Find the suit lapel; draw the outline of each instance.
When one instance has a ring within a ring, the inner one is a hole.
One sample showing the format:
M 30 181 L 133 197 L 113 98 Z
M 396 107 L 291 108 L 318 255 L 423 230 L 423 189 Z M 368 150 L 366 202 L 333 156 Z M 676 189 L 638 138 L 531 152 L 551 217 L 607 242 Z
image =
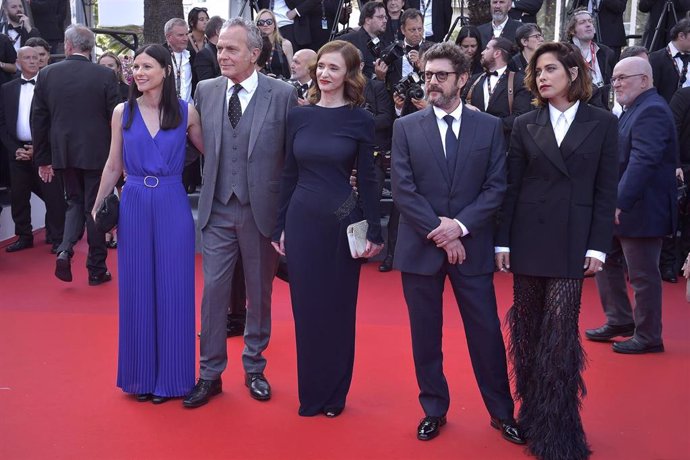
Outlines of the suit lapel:
M 449 174 L 445 156 L 436 118 L 433 109 L 430 105 L 426 110 L 423 116 L 420 124 L 423 131 L 431 148 L 431 154 L 437 162 L 448 185 L 452 184 Z
M 537 116 L 536 123 L 527 125 L 528 132 L 534 141 L 547 158 L 565 175 L 570 176 L 561 152 L 556 141 L 553 129 L 550 123 L 548 107 L 541 107 Z
M 500 100 L 499 95 L 506 90 L 507 86 L 507 72 L 510 71 L 506 69 L 505 71 L 498 80 L 495 88 L 491 95 L 490 95 L 487 107 L 487 113 L 489 107 L 491 107 L 494 101 Z
M 487 78 L 485 74 L 478 76 L 478 81 L 473 91 L 472 105 L 478 108 L 483 112 L 485 107 L 484 96 L 484 89 L 485 79 Z
M 595 121 L 588 121 L 590 109 L 587 104 L 581 102 L 572 124 L 569 128 L 561 144 L 560 148 L 563 158 L 567 159 L 582 143 L 586 139 L 598 123 Z
M 6 108 L 6 112 L 8 120 L 7 127 L 13 138 L 16 136 L 16 132 L 17 120 L 20 96 L 21 91 L 21 87 L 20 78 L 13 81 L 17 82 L 11 86 L 11 91 L 9 101 L 10 105 Z
M 267 114 L 271 99 L 271 88 L 268 87 L 267 78 L 261 74 L 258 74 L 258 85 L 254 96 L 255 100 L 254 111 L 250 132 L 248 152 L 248 157 L 251 156 L 257 140 L 259 132 L 262 126 Z

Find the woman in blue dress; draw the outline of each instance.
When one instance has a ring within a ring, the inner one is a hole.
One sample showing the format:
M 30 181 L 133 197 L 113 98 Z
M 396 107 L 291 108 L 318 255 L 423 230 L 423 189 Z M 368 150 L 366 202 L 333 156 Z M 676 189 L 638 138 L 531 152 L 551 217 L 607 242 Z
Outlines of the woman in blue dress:
M 135 55 L 133 67 L 134 80 L 128 101 L 116 107 L 112 118 L 112 137 L 109 156 L 103 172 L 93 216 L 124 170 L 126 179 L 122 194 L 118 227 L 119 319 L 118 387 L 142 401 L 151 400 L 156 404 L 187 394 L 194 385 L 195 366 L 194 227 L 191 210 L 181 179 L 185 158 L 185 142 L 187 137 L 202 152 L 203 144 L 199 117 L 194 107 L 177 99 L 170 54 L 162 45 L 150 45 L 139 49 Z
M 356 47 L 344 41 L 332 41 L 319 50 L 316 67 L 310 71 L 315 86 L 310 90 L 309 99 L 312 105 L 294 108 L 288 113 L 286 144 L 287 155 L 281 191 L 281 210 L 273 240 L 276 250 L 287 257 L 291 296 L 296 332 L 300 415 L 307 416 L 322 414 L 331 417 L 339 415 L 344 408 L 353 373 L 355 341 L 355 319 L 361 260 L 351 258 L 346 233 L 347 225 L 366 218 L 368 226 L 365 258 L 374 256 L 382 249 L 378 189 L 374 171 L 374 117 L 362 107 L 364 82 L 360 69 L 360 58 Z M 349 178 L 354 166 L 358 172 L 359 202 L 350 185 Z

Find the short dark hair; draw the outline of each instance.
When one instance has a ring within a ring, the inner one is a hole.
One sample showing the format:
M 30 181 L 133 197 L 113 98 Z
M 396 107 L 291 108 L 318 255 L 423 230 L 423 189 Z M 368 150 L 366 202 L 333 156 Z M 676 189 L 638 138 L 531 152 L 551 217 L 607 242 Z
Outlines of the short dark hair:
M 621 60 L 630 57 L 637 57 L 643 54 L 648 56 L 649 52 L 644 46 L 634 45 L 633 46 L 629 46 L 624 49 L 621 53 L 619 60 Z
M 411 8 L 404 10 L 400 17 L 400 27 L 404 28 L 407 21 L 412 20 L 416 18 L 421 18 L 423 21 L 423 15 L 419 10 Z
M 36 47 L 40 47 L 44 48 L 49 54 L 51 51 L 51 45 L 44 39 L 40 37 L 32 37 L 27 40 L 24 44 L 24 46 Z
M 379 1 L 370 1 L 365 4 L 361 8 L 359 20 L 358 24 L 360 27 L 364 25 L 366 18 L 372 18 L 375 14 L 378 9 L 386 9 L 383 3 Z
M 503 60 L 507 63 L 509 62 L 511 57 L 515 50 L 515 44 L 511 41 L 506 38 L 502 37 L 494 37 L 489 40 L 489 42 L 494 41 L 494 49 L 500 51 Z
M 208 40 L 217 36 L 218 36 L 220 30 L 224 22 L 222 18 L 218 16 L 213 16 L 208 20 L 204 33 Z
M 518 27 L 515 33 L 515 41 L 517 46 L 520 51 L 524 50 L 524 46 L 521 40 L 526 39 L 535 32 L 542 33 L 541 28 L 536 24 L 528 23 Z
M 434 45 L 425 52 L 423 56 L 423 68 L 425 68 L 427 62 L 432 60 L 441 59 L 448 59 L 451 63 L 453 68 L 457 75 L 466 74 L 469 72 L 469 63 L 468 59 L 460 49 L 459 46 L 450 42 L 441 42 Z
M 537 49 L 530 59 L 526 69 L 525 84 L 534 96 L 533 104 L 539 107 L 545 106 L 549 100 L 542 98 L 538 90 L 536 70 L 536 64 L 539 57 L 547 53 L 552 53 L 564 68 L 570 83 L 568 90 L 568 100 L 572 102 L 576 100 L 586 102 L 592 97 L 592 79 L 588 68 L 580 51 L 573 44 L 558 42 L 546 42 L 537 48 Z M 569 70 L 571 68 L 578 68 L 578 74 L 576 79 L 572 81 Z
M 678 39 L 680 33 L 686 34 L 690 34 L 690 18 L 685 18 L 680 20 L 671 28 L 670 32 L 670 36 L 672 41 Z
M 141 54 L 145 54 L 156 60 L 165 71 L 165 75 L 159 107 L 160 121 L 160 129 L 166 130 L 178 127 L 182 121 L 182 116 L 179 102 L 176 91 L 175 80 L 171 77 L 172 73 L 172 65 L 171 54 L 169 50 L 163 46 L 158 44 L 141 46 L 135 53 L 133 61 Z M 123 129 L 128 129 L 131 127 L 137 103 L 137 98 L 143 94 L 138 88 L 135 82 L 130 85 L 130 90 L 127 103 L 128 107 L 128 118 Z

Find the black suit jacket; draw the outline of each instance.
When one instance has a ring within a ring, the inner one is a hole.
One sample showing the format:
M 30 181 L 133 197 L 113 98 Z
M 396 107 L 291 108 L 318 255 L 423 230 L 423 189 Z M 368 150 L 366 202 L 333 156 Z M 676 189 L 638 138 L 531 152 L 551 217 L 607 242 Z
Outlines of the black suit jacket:
M 364 91 L 365 101 L 368 107 L 366 108 L 374 115 L 375 131 L 375 147 L 384 150 L 390 149 L 392 129 L 392 126 L 395 119 L 395 111 L 393 101 L 383 82 L 375 80 L 367 80 Z
M 667 50 L 666 45 L 654 52 L 649 55 L 649 62 L 652 68 L 654 84 L 659 94 L 669 103 L 673 96 L 678 89 L 679 85 L 679 73 L 674 63 Z
M 679 137 L 680 162 L 686 171 L 690 168 L 690 87 L 678 89 L 674 95 L 670 103 L 670 107 L 673 113 L 676 125 L 676 129 Z M 690 182 L 690 177 L 686 177 L 686 182 Z
M 364 62 L 364 66 L 362 71 L 365 77 L 370 78 L 374 75 L 374 62 L 376 58 L 368 48 L 367 44 L 371 40 L 370 36 L 362 26 L 358 30 L 347 33 L 339 37 L 340 40 L 348 41 L 356 47 L 362 52 Z M 383 41 L 383 37 L 379 37 L 382 41 Z
M 556 278 L 582 278 L 586 250 L 608 251 L 612 240 L 614 213 L 616 205 L 618 128 L 616 116 L 581 102 L 576 115 L 559 149 L 550 120 L 548 107 L 544 107 L 521 116 L 515 120 L 508 157 L 508 189 L 501 213 L 495 246 L 510 247 L 511 272 L 518 274 Z
M 215 45 L 209 42 L 196 54 L 194 65 L 194 74 L 196 74 L 197 81 L 201 81 L 217 77 L 221 75 L 219 65 L 217 59 L 217 50 Z
M 22 86 L 21 79 L 18 78 L 4 84 L 0 88 L 0 140 L 7 151 L 10 159 L 14 159 L 16 150 L 24 145 L 16 136 L 17 119 L 19 102 L 21 86 Z
M 508 14 L 510 18 L 518 20 L 523 23 L 536 23 L 536 16 L 543 4 L 543 0 L 514 0 L 514 5 L 511 9 Z
M 109 69 L 90 62 L 87 58 L 80 55 L 71 55 L 63 61 L 46 67 L 39 72 L 34 95 L 31 118 L 32 136 L 34 147 L 34 161 L 36 165 L 52 165 L 55 169 L 76 168 L 94 170 L 102 169 L 108 156 L 111 134 L 110 126 L 113 109 L 119 102 L 118 84 L 116 74 Z
M 532 96 L 528 89 L 524 85 L 524 74 L 520 72 L 515 73 L 513 89 L 513 104 L 511 113 L 508 98 L 508 69 L 498 81 L 485 110 L 484 89 L 486 74 L 479 74 L 470 85 L 472 88 L 471 94 L 467 94 L 467 101 L 482 111 L 501 119 L 505 136 L 509 140 L 515 118 L 532 110 L 531 100 Z
M 627 3 L 627 0 L 599 0 L 599 10 L 598 14 L 599 22 L 599 28 L 597 28 L 597 41 L 611 47 L 621 47 L 625 45 L 625 32 L 623 18 Z M 587 7 L 589 0 L 575 0 L 570 4 L 569 15 L 577 8 Z
M 515 43 L 515 35 L 516 31 L 519 27 L 523 25 L 522 22 L 518 21 L 514 19 L 508 18 L 508 21 L 505 25 L 500 36 L 507 39 L 514 43 Z M 488 42 L 494 37 L 493 32 L 492 21 L 479 25 L 478 28 L 482 41 L 483 50 L 487 46 Z
M 41 34 L 37 27 L 32 27 L 31 32 L 27 32 L 22 26 L 19 32 L 21 46 L 24 46 L 25 42 L 30 38 L 35 37 L 41 37 Z M 0 33 L 7 35 L 9 24 L 10 23 L 4 22 L 0 25 Z
M 427 40 L 438 43 L 443 41 L 451 26 L 453 12 L 451 2 L 442 0 L 432 2 L 431 10 L 432 18 L 432 27 L 433 35 L 424 38 Z M 420 10 L 420 0 L 407 0 L 405 8 L 413 8 Z

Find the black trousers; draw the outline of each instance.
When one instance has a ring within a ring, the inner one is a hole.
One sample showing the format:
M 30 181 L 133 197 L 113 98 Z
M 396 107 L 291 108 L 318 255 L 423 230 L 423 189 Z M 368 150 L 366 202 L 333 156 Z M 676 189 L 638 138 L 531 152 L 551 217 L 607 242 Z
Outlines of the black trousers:
M 66 208 L 63 184 L 61 174 L 57 172 L 51 183 L 45 183 L 38 177 L 38 168 L 32 165 L 32 161 L 24 161 L 10 160 L 10 176 L 11 182 L 10 199 L 12 216 L 15 226 L 15 234 L 22 240 L 33 240 L 31 220 L 31 210 L 30 201 L 32 192 L 44 201 L 46 209 L 45 221 L 46 233 L 46 239 L 48 243 L 62 243 Z
M 99 188 L 102 170 L 89 170 L 72 168 L 62 170 L 67 206 L 64 233 L 62 244 L 58 247 L 58 252 L 66 251 L 72 256 L 73 248 L 82 233 L 85 223 L 87 228 L 88 254 L 86 264 L 90 276 L 100 276 L 107 271 L 106 264 L 107 251 L 104 233 L 97 230 L 91 214 Z

